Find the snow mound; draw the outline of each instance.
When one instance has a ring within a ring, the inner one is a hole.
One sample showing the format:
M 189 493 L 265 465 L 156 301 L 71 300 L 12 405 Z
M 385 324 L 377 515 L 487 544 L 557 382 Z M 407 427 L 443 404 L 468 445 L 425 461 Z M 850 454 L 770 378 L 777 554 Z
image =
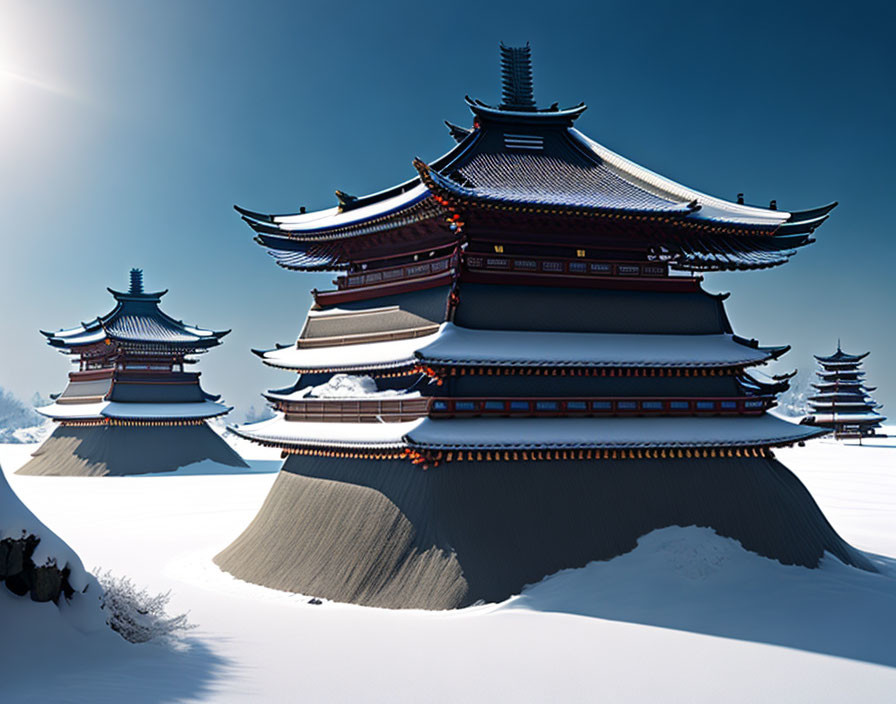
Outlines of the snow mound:
M 392 389 L 384 390 L 378 390 L 376 383 L 372 377 L 340 373 L 332 376 L 326 383 L 309 388 L 307 396 L 317 398 L 356 398 L 402 396 L 419 396 L 419 392 L 407 392 Z

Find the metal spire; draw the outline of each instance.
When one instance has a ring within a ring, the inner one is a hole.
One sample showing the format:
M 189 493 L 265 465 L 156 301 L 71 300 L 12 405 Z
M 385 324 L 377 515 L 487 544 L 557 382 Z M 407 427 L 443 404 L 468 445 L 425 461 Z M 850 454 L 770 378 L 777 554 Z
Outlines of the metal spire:
M 502 77 L 502 109 L 512 110 L 535 111 L 536 109 L 533 93 L 532 80 L 531 50 L 528 41 L 525 47 L 509 47 L 500 42 Z

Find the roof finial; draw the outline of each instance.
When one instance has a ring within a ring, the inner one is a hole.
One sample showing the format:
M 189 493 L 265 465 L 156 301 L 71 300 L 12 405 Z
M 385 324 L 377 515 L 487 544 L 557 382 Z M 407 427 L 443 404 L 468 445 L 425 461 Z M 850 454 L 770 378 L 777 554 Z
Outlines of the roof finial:
M 841 340 L 838 336 L 837 351 L 840 352 L 841 352 Z
M 524 47 L 507 47 L 502 41 L 500 45 L 502 74 L 502 109 L 513 110 L 532 111 L 536 110 L 533 94 L 532 79 L 531 50 L 528 41 Z
M 132 268 L 130 271 L 130 287 L 129 294 L 144 294 L 143 283 L 143 274 L 142 269 Z

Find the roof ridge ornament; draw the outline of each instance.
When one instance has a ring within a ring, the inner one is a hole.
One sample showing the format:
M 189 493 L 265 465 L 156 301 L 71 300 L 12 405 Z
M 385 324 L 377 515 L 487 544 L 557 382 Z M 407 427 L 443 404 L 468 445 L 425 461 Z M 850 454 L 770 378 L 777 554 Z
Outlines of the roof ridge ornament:
M 132 268 L 130 271 L 130 283 L 129 294 L 134 295 L 139 295 L 144 293 L 143 280 L 143 273 L 142 269 L 136 268 Z
M 523 47 L 508 47 L 501 41 L 500 45 L 502 78 L 502 100 L 501 109 L 517 111 L 537 111 L 533 94 L 531 52 L 529 42 Z

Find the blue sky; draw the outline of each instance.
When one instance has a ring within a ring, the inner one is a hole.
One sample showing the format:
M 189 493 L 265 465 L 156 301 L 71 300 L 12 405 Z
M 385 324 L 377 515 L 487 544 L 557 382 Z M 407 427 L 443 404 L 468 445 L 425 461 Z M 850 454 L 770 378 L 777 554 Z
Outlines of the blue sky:
M 72 326 L 111 308 L 105 286 L 125 287 L 129 267 L 143 267 L 149 289 L 170 288 L 164 308 L 189 322 L 234 329 L 224 346 L 203 358 L 204 385 L 237 406 L 237 421 L 262 389 L 289 384 L 290 375 L 265 368 L 248 350 L 294 340 L 310 301 L 309 288 L 327 288 L 331 276 L 284 272 L 257 246 L 231 205 L 272 212 L 330 207 L 334 188 L 361 195 L 412 176 L 412 157 L 434 159 L 453 144 L 441 120 L 470 124 L 463 95 L 498 101 L 498 42 L 533 44 L 536 101 L 590 105 L 578 127 L 613 150 L 685 184 L 728 199 L 743 191 L 749 202 L 801 209 L 837 200 L 842 204 L 817 234 L 818 242 L 775 271 L 708 276 L 706 289 L 732 291 L 728 311 L 737 333 L 766 343 L 794 345 L 779 367 L 810 373 L 812 352 L 829 353 L 840 336 L 848 350 L 873 350 L 866 367 L 880 397 L 896 413 L 894 232 L 889 213 L 896 186 L 896 96 L 893 91 L 895 10 L 892 4 L 592 2 L 369 3 L 277 2 L 57 2 L 0 0 L 0 168 L 2 344 L 0 348 L 0 384 L 23 397 L 62 389 L 67 364 L 45 345 L 37 329 Z

